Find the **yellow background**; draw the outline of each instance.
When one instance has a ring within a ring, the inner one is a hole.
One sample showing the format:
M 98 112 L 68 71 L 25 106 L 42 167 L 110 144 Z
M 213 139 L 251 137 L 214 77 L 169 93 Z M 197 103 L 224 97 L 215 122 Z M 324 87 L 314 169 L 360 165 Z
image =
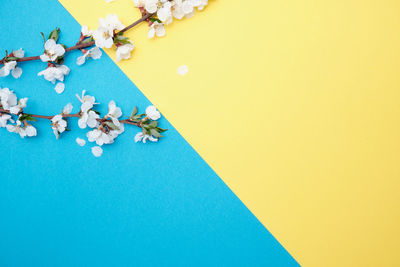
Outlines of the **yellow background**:
M 246 205 L 294 257 L 303 266 L 399 266 L 400 181 L 400 0 L 340 0 L 332 1 L 310 0 L 266 1 L 210 0 L 210 5 L 193 18 L 177 21 L 167 27 L 167 37 L 151 40 L 147 39 L 147 24 L 131 30 L 128 35 L 134 41 L 136 48 L 132 59 L 118 64 L 121 68 L 211 166 Z M 117 0 L 111 4 L 101 1 L 61 0 L 61 4 L 81 23 L 96 29 L 98 18 L 114 12 L 127 25 L 141 16 L 130 0 Z M 176 67 L 183 64 L 189 65 L 189 74 L 183 77 L 176 75 Z

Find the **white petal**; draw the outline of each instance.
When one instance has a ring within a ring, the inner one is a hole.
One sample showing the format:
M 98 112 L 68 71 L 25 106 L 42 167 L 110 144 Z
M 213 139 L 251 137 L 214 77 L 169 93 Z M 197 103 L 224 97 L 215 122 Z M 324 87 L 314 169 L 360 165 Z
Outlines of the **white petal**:
M 64 55 L 65 51 L 64 47 L 62 45 L 58 44 L 55 46 L 55 52 L 57 56 L 61 56 Z
M 54 47 L 56 44 L 55 40 L 51 39 L 48 39 L 45 44 L 44 46 L 45 50 L 48 50 Z
M 57 84 L 54 89 L 55 89 L 55 91 L 59 94 L 60 94 L 64 91 L 65 87 L 65 84 L 63 83 L 57 83 Z
M 153 136 L 149 136 L 148 139 L 152 142 L 157 142 L 158 140 L 158 138 L 154 138 Z
M 24 52 L 22 48 L 19 49 L 15 51 L 13 51 L 13 55 L 16 57 L 20 58 L 24 57 Z
M 95 47 L 90 50 L 90 54 L 89 55 L 94 59 L 98 59 L 102 56 L 102 52 L 99 47 Z
M 12 76 L 17 79 L 18 78 L 22 75 L 22 68 L 18 67 L 17 67 L 13 69 L 12 72 Z
M 62 113 L 65 114 L 70 114 L 72 111 L 73 107 L 71 103 L 68 103 L 64 108 Z
M 136 143 L 141 141 L 143 138 L 144 134 L 142 132 L 138 132 L 135 136 L 134 140 L 135 140 Z
M 150 39 L 154 38 L 155 35 L 155 31 L 154 27 L 150 27 L 148 33 L 148 38 Z
M 10 71 L 9 69 L 4 66 L 0 69 L 0 77 L 4 77 L 9 75 Z
M 158 25 L 160 26 L 156 27 L 156 34 L 158 37 L 162 37 L 165 36 L 166 33 L 164 25 Z
M 10 112 L 10 113 L 14 114 L 18 114 L 20 112 L 21 108 L 18 106 L 13 106 L 9 108 Z
M 177 70 L 177 74 L 181 75 L 182 76 L 186 75 L 188 72 L 188 66 L 184 65 L 180 66 L 179 66 Z
M 81 55 L 83 56 L 78 57 L 76 61 L 76 64 L 79 65 L 79 66 L 84 64 L 86 60 L 86 56 L 85 55 Z
M 50 59 L 48 55 L 46 54 L 42 54 L 41 56 L 40 54 L 40 59 L 44 62 L 50 61 Z
M 84 112 L 78 121 L 78 123 L 79 127 L 83 129 L 86 128 L 87 124 L 88 117 L 89 117 L 87 112 Z
M 30 125 L 26 127 L 25 131 L 26 135 L 30 137 L 38 135 L 37 134 L 36 128 L 34 128 L 34 127 Z
M 78 137 L 77 139 L 76 137 L 76 142 L 79 146 L 83 146 L 87 143 L 86 142 L 85 140 Z
M 60 114 L 56 115 L 50 120 L 54 123 L 57 122 L 61 120 L 62 120 L 62 115 Z
M 104 43 L 104 47 L 109 48 L 111 48 L 113 44 L 113 39 L 111 38 L 107 38 L 109 39 L 106 39 Z
M 92 154 L 96 157 L 100 157 L 102 155 L 103 151 L 101 147 L 100 146 L 96 146 L 91 148 Z

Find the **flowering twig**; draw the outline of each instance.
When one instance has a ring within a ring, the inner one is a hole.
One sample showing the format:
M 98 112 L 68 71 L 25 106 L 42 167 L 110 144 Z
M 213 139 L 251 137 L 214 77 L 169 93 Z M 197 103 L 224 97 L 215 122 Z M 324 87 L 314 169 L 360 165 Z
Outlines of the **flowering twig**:
M 144 21 L 148 19 L 154 15 L 154 13 L 146 13 L 146 14 L 142 16 L 142 17 L 126 27 L 120 31 L 115 32 L 114 36 L 115 36 L 120 33 L 123 33 L 139 24 Z M 89 41 L 91 42 L 82 43 L 66 48 L 65 47 L 65 52 L 67 52 L 75 50 L 80 50 L 84 48 L 90 47 L 94 45 L 95 45 L 95 41 Z M 41 56 L 32 56 L 30 57 L 26 57 L 18 58 L 14 61 L 19 62 L 24 62 L 28 61 L 39 60 Z M 4 58 L 0 60 L 0 64 L 3 64 L 8 61 L 7 58 L 9 57 L 5 56 Z
M 143 141 L 144 143 L 148 140 L 156 143 L 166 129 L 160 128 L 157 121 L 161 116 L 160 112 L 153 106 L 147 107 L 145 113 L 139 114 L 136 106 L 128 119 L 120 119 L 122 112 L 120 108 L 116 106 L 115 101 L 110 101 L 108 106 L 109 110 L 105 116 L 101 117 L 99 112 L 94 109 L 94 106 L 98 104 L 93 96 L 86 95 L 84 90 L 81 96 L 76 95 L 81 103 L 79 112 L 71 114 L 73 108 L 71 104 L 66 105 L 60 114 L 52 115 L 43 115 L 26 113 L 24 109 L 26 106 L 28 99 L 24 98 L 18 100 L 15 94 L 7 88 L 0 89 L 0 128 L 5 127 L 10 132 L 18 133 L 22 138 L 36 136 L 37 132 L 35 127 L 29 123 L 36 120 L 36 118 L 50 121 L 53 132 L 58 140 L 61 133 L 68 131 L 67 122 L 67 118 L 79 118 L 78 122 L 78 126 L 83 129 L 88 127 L 94 129 L 87 133 L 88 142 L 95 142 L 99 147 L 91 150 L 97 157 L 102 150 L 100 146 L 113 143 L 115 138 L 124 132 L 124 124 L 138 126 L 141 130 L 135 137 L 135 142 Z M 79 144 L 86 141 L 79 139 Z
M 52 120 L 56 115 L 52 115 L 46 116 L 47 115 L 30 114 L 22 112 L 19 112 L 19 113 L 15 115 L 29 115 L 30 117 L 42 119 Z M 133 125 L 137 126 L 141 128 L 141 123 L 139 122 L 134 122 L 129 119 L 125 119 L 123 120 L 119 120 L 120 123 Z M 79 113 L 71 114 L 63 114 L 64 119 L 65 118 L 69 118 L 80 117 L 82 114 L 82 112 L 77 112 Z M 1 114 L 1 113 L 6 114 L 12 115 L 12 113 L 8 110 L 7 110 L 0 108 L 0 116 Z M 107 119 L 105 120 L 98 118 L 97 121 L 102 122 L 112 122 L 112 121 Z

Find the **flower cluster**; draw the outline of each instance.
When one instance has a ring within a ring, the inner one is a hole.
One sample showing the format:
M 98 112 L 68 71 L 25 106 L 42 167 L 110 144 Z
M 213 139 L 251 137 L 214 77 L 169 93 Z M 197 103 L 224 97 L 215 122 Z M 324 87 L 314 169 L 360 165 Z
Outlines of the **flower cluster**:
M 24 52 L 22 48 L 19 49 L 8 54 L 6 50 L 6 55 L 4 59 L 3 58 L 4 64 L 4 65 L 0 70 L 0 77 L 4 77 L 9 75 L 11 73 L 13 77 L 17 79 L 18 78 L 22 75 L 22 70 L 21 68 L 17 66 L 17 60 L 24 57 Z
M 57 27 L 51 32 L 47 39 L 41 32 L 44 43 L 44 50 L 42 55 L 33 57 L 24 57 L 25 52 L 22 48 L 11 52 L 9 55 L 7 51 L 5 56 L 0 62 L 3 66 L 0 69 L 0 77 L 8 76 L 10 74 L 15 78 L 19 78 L 22 74 L 22 69 L 17 65 L 21 62 L 40 59 L 43 62 L 47 63 L 46 69 L 39 72 L 37 76 L 43 76 L 45 80 L 49 81 L 55 85 L 54 89 L 59 95 L 65 90 L 64 77 L 70 73 L 70 68 L 64 64 L 64 56 L 68 51 L 77 50 L 81 51 L 82 55 L 77 58 L 76 62 L 79 66 L 84 64 L 88 58 L 99 59 L 102 54 L 101 48 L 110 48 L 114 45 L 116 48 L 116 62 L 125 59 L 129 59 L 134 48 L 133 42 L 127 37 L 123 35 L 125 31 L 139 24 L 140 22 L 147 21 L 149 25 L 148 37 L 152 38 L 156 36 L 160 37 L 165 35 L 165 27 L 163 26 L 172 22 L 173 18 L 180 19 L 193 16 L 196 9 L 201 10 L 208 4 L 208 0 L 133 0 L 134 4 L 138 7 L 143 17 L 126 27 L 121 22 L 115 14 L 109 14 L 104 18 L 99 18 L 99 25 L 97 29 L 93 31 L 89 30 L 87 26 L 82 26 L 79 40 L 74 46 L 68 47 L 58 42 L 61 30 Z
M 17 133 L 23 138 L 26 136 L 31 137 L 36 136 L 37 132 L 35 128 L 27 122 L 35 119 L 28 114 L 23 114 L 23 110 L 26 106 L 28 98 L 23 98 L 19 100 L 17 98 L 13 91 L 12 91 L 7 88 L 0 89 L 0 127 L 6 127 L 9 132 Z M 13 119 L 12 115 L 18 116 L 17 122 Z M 10 123 L 16 123 L 14 124 L 8 124 Z
M 156 15 L 148 19 L 149 24 L 150 28 L 149 27 L 148 37 L 152 38 L 155 36 L 161 37 L 165 35 L 165 29 L 164 25 L 170 24 L 173 20 L 173 18 L 179 19 L 179 20 L 185 17 L 191 17 L 195 14 L 195 10 L 203 10 L 206 5 L 208 4 L 208 0 L 133 0 L 135 6 L 139 8 L 142 14 L 148 13 Z
M 50 34 L 47 40 L 42 33 L 44 43 L 44 53 L 40 57 L 41 61 L 47 62 L 47 68 L 44 70 L 38 73 L 38 76 L 43 76 L 46 80 L 52 82 L 54 85 L 58 80 L 58 82 L 54 89 L 59 95 L 63 92 L 65 88 L 64 82 L 64 77 L 70 73 L 70 68 L 63 64 L 64 60 L 64 55 L 66 51 L 66 46 L 62 44 L 57 43 L 60 33 L 60 29 L 56 27 Z M 86 59 L 90 57 L 94 59 L 99 59 L 102 54 L 101 50 L 97 46 L 88 50 L 80 49 L 83 55 L 77 58 L 77 65 L 81 65 L 85 63 Z M 83 44 L 92 42 L 93 40 L 87 28 L 82 27 L 81 34 L 76 46 Z
M 108 107 L 108 113 L 102 118 L 99 112 L 94 109 L 98 104 L 94 96 L 86 95 L 84 90 L 80 96 L 76 95 L 81 104 L 80 109 L 77 113 L 71 114 L 73 107 L 69 102 L 58 115 L 48 116 L 29 114 L 24 112 L 28 99 L 24 98 L 18 99 L 14 92 L 6 88 L 0 89 L 0 128 L 4 127 L 10 132 L 18 133 L 23 138 L 37 136 L 37 129 L 29 123 L 36 120 L 37 118 L 50 120 L 52 131 L 58 140 L 62 133 L 69 130 L 67 118 L 78 117 L 78 124 L 79 128 L 83 129 L 88 127 L 92 129 L 86 135 L 89 142 L 95 142 L 96 146 L 92 147 L 92 153 L 97 157 L 102 154 L 102 145 L 113 143 L 116 138 L 124 132 L 124 124 L 137 126 L 142 129 L 134 138 L 135 142 L 141 142 L 146 143 L 147 139 L 156 143 L 166 129 L 158 127 L 158 121 L 161 117 L 160 112 L 153 106 L 147 107 L 145 113 L 139 114 L 136 106 L 128 119 L 121 119 L 123 114 L 121 108 L 117 106 L 114 101 L 110 101 Z M 81 146 L 85 145 L 86 141 L 77 137 L 77 143 Z
M 94 31 L 88 31 L 88 34 L 92 35 L 95 40 L 96 46 L 102 48 L 111 48 L 114 44 L 117 49 L 116 52 L 116 60 L 117 62 L 123 59 L 129 59 L 134 46 L 132 42 L 128 38 L 124 36 L 122 31 L 125 27 L 119 20 L 116 14 L 110 14 L 103 18 L 99 18 L 99 27 Z

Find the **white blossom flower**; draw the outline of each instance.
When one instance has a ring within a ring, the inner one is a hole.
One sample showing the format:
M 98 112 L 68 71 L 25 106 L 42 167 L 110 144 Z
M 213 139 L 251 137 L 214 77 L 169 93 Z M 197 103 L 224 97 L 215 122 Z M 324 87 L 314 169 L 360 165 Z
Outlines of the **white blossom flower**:
M 11 71 L 12 76 L 17 79 L 18 78 L 22 75 L 22 69 L 19 67 L 17 67 L 17 62 L 15 61 L 8 61 L 10 62 L 5 62 L 3 67 L 0 70 L 0 77 L 4 77 L 9 75 Z
M 101 18 L 99 18 L 99 26 L 102 27 L 109 29 L 116 30 L 121 30 L 125 27 L 124 24 L 121 23 L 116 14 L 108 14 L 105 19 Z
M 78 66 L 79 65 L 83 65 L 88 57 L 90 57 L 94 59 L 99 59 L 101 57 L 102 53 L 102 52 L 97 46 L 93 48 L 84 53 L 82 56 L 78 57 L 76 62 Z
M 66 115 L 71 113 L 73 108 L 72 104 L 70 103 L 68 103 L 63 109 L 62 114 Z
M 159 0 L 145 0 L 144 3 L 144 7 L 146 11 L 150 13 L 154 13 L 156 12 L 158 8 L 158 4 Z
M 100 157 L 102 155 L 103 151 L 101 147 L 99 146 L 95 146 L 91 148 L 92 154 L 96 157 Z
M 58 140 L 60 133 L 64 132 L 66 129 L 67 125 L 67 121 L 63 119 L 62 115 L 60 114 L 58 114 L 51 119 L 53 132 Z
M 177 74 L 181 75 L 182 76 L 186 75 L 188 72 L 189 71 L 188 66 L 184 65 L 180 66 L 177 68 Z
M 95 39 L 95 43 L 97 47 L 103 48 L 105 47 L 110 49 L 113 44 L 114 40 L 113 39 L 115 30 L 121 30 L 125 27 L 124 26 L 119 20 L 117 16 L 118 15 L 112 14 L 108 14 L 105 19 L 101 18 L 99 20 L 99 25 L 98 29 L 93 32 L 93 38 Z
M 138 7 L 144 7 L 145 10 L 149 13 L 157 13 L 157 17 L 163 22 L 167 23 L 168 24 L 173 21 L 172 20 L 172 13 L 171 9 L 172 7 L 172 3 L 168 0 L 141 0 L 143 1 L 138 0 L 134 0 L 134 4 Z
M 30 137 L 38 135 L 37 134 L 36 128 L 35 128 L 31 125 L 22 126 L 22 124 L 20 120 L 17 120 L 16 125 L 6 125 L 7 130 L 10 132 L 18 133 L 22 139 L 23 138 L 26 136 Z
M 13 57 L 22 58 L 24 57 L 24 51 L 21 47 L 20 49 L 14 51 L 11 53 L 15 56 Z
M 114 101 L 112 101 L 114 100 L 110 101 L 108 107 L 109 107 L 109 111 L 107 115 L 106 114 L 106 118 L 110 118 L 115 126 L 120 126 L 120 123 L 118 119 L 122 114 L 121 108 L 117 107 Z
M 17 98 L 13 91 L 9 90 L 9 88 L 2 88 L 4 89 L 0 89 L 0 102 L 3 109 L 8 110 L 13 106 L 17 105 Z
M 195 9 L 196 7 L 198 10 L 202 10 L 208 3 L 208 0 L 174 0 L 174 4 L 172 8 L 172 14 L 175 18 L 180 19 L 184 17 L 190 17 L 194 15 Z
M 148 106 L 145 111 L 148 118 L 150 118 L 152 120 L 158 120 L 161 116 L 160 112 L 158 111 L 157 110 L 155 106 L 151 105 L 152 106 Z
M 117 125 L 118 129 L 112 130 L 108 133 L 113 139 L 114 139 L 124 132 L 124 125 L 122 124 L 121 123 L 118 127 Z
M 64 55 L 65 51 L 64 47 L 62 45 L 55 43 L 57 42 L 53 39 L 48 39 L 45 44 L 44 47 L 45 51 L 44 54 L 41 55 L 40 58 L 43 62 L 54 61 L 59 57 Z
M 98 120 L 96 120 L 100 118 L 100 116 L 92 110 L 87 111 L 89 112 L 83 112 L 81 117 L 79 118 L 78 122 L 78 126 L 82 129 L 86 128 L 86 126 L 89 126 L 91 128 L 96 128 L 99 124 Z
M 91 131 L 90 130 L 87 134 L 87 137 L 89 142 L 96 142 L 97 145 L 101 146 L 104 144 L 109 144 L 113 143 L 114 138 L 110 135 L 106 133 L 99 129 L 95 129 Z
M 89 37 L 93 34 L 93 31 L 89 30 L 88 26 L 84 25 L 82 25 L 81 30 L 81 32 L 82 36 Z
M 203 10 L 206 5 L 208 5 L 208 0 L 201 0 L 201 4 L 197 6 L 198 11 L 199 10 Z
M 18 113 L 23 110 L 22 109 L 26 107 L 26 104 L 28 100 L 28 98 L 23 98 L 19 100 L 17 105 L 10 107 L 10 113 L 14 114 L 18 114 Z
M 110 144 L 114 142 L 114 139 L 124 132 L 124 128 L 123 124 L 120 124 L 117 129 L 113 130 L 110 130 L 110 128 L 107 132 L 106 129 L 102 126 L 91 131 L 87 132 L 87 137 L 89 142 L 96 142 L 97 145 L 101 146 L 104 144 Z
M 85 146 L 86 142 L 85 140 L 78 137 L 77 139 L 76 137 L 76 143 L 80 146 Z
M 158 140 L 158 138 L 156 138 L 150 135 L 145 134 L 142 132 L 140 132 L 135 135 L 135 141 L 136 143 L 142 141 L 144 144 L 148 140 L 152 142 L 157 142 Z
M 134 48 L 134 46 L 131 42 L 130 44 L 126 44 L 117 47 L 116 56 L 116 61 L 118 62 L 123 59 L 129 59 L 131 54 L 131 52 Z
M 149 39 L 154 38 L 155 34 L 156 35 L 159 37 L 165 36 L 166 31 L 163 23 L 160 23 L 156 21 L 154 22 L 153 22 L 149 29 L 148 36 Z
M 63 133 L 67 128 L 67 121 L 65 120 L 64 119 L 63 115 L 71 114 L 73 107 L 71 103 L 68 103 L 63 109 L 62 113 L 55 116 L 51 119 L 52 125 L 51 123 L 53 131 L 57 139 L 59 138 L 60 133 Z
M 140 7 L 144 7 L 146 1 L 144 0 L 133 0 L 133 1 L 135 5 L 135 6 L 139 8 Z
M 92 108 L 95 104 L 99 104 L 95 102 L 95 97 L 89 95 L 85 95 L 85 89 L 84 91 L 83 89 L 82 94 L 80 98 L 79 95 L 76 94 L 76 96 L 82 104 L 81 106 L 81 110 L 82 112 L 86 112 Z
M 99 27 L 95 32 L 94 30 L 93 37 L 94 37 L 96 46 L 102 48 L 111 48 L 113 44 L 113 31 L 112 29 L 108 29 L 103 27 Z
M 5 127 L 7 126 L 7 122 L 9 121 L 13 123 L 15 122 L 12 119 L 11 115 L 7 114 L 0 114 L 0 129 L 1 127 Z
M 60 82 L 54 87 L 56 88 L 54 88 L 57 93 L 60 94 L 65 90 L 65 84 Z
M 175 18 L 180 19 L 181 19 L 184 17 L 190 17 L 194 15 L 194 7 L 199 6 L 200 6 L 201 2 L 200 0 L 175 0 L 174 3 L 172 14 Z
M 114 0 L 104 0 L 107 2 L 105 3 L 110 3 L 116 1 Z
M 160 20 L 168 25 L 168 24 L 172 22 L 172 12 L 171 7 L 172 9 L 172 4 L 170 1 L 166 0 L 160 0 L 158 4 L 159 7 L 157 11 L 157 16 Z
M 66 65 L 58 65 L 54 67 L 49 67 L 42 71 L 38 73 L 38 76 L 44 76 L 45 79 L 55 84 L 56 80 L 58 80 L 62 82 L 64 80 L 64 76 L 69 74 L 70 70 Z

